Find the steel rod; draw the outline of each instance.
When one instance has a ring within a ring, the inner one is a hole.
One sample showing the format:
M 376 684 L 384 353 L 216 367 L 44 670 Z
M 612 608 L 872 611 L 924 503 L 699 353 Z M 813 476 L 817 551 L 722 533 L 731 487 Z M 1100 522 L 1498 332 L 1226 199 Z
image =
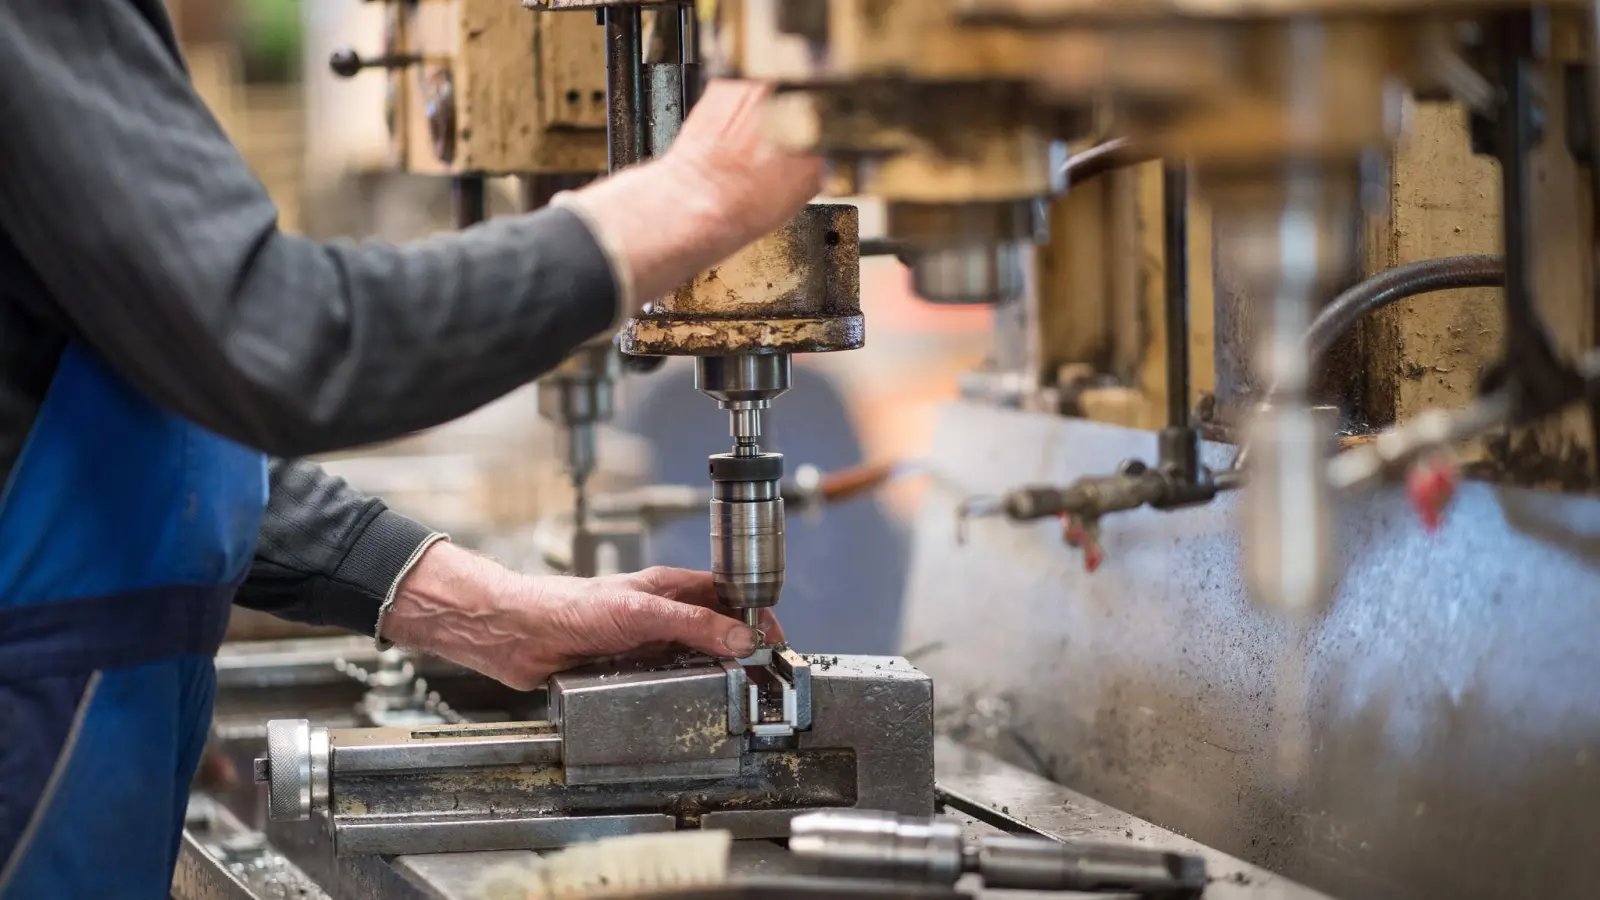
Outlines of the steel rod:
M 1163 171 L 1163 228 L 1165 279 L 1164 309 L 1166 352 L 1167 425 L 1173 428 L 1188 427 L 1190 403 L 1188 277 L 1188 226 L 1187 219 L 1188 177 L 1186 167 L 1182 162 L 1166 162 Z
M 486 178 L 481 174 L 462 174 L 454 177 L 452 185 L 452 200 L 454 221 L 457 229 L 465 229 L 484 221 L 486 217 Z
M 607 109 L 608 169 L 613 172 L 639 162 L 644 154 L 646 102 L 643 75 L 643 59 L 641 13 L 639 6 L 611 6 L 603 10 L 606 33 L 607 71 Z

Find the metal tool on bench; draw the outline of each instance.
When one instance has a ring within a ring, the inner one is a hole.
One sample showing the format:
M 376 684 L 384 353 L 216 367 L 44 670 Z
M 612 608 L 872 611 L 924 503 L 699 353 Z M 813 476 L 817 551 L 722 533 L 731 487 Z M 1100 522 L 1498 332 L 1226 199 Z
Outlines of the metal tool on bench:
M 809 810 L 859 806 L 913 815 L 933 812 L 931 681 L 903 659 L 888 657 L 806 657 L 782 647 L 765 666 L 699 657 L 588 667 L 551 676 L 549 720 L 517 723 L 340 729 L 313 728 L 304 719 L 269 722 L 269 754 L 256 762 L 256 780 L 269 783 L 270 819 L 305 840 L 330 842 L 333 856 L 557 847 L 596 836 L 698 827 L 730 829 L 739 838 L 785 837 L 790 817 Z
M 1058 843 L 1047 839 L 997 835 L 966 841 L 960 823 L 941 817 L 910 817 L 868 810 L 833 810 L 796 816 L 791 824 L 790 850 L 798 857 L 815 862 L 825 875 L 952 885 L 966 873 L 980 874 L 986 888 L 1043 891 L 1103 892 L 1174 899 L 1200 896 L 1208 882 L 1204 860 L 1196 856 L 1125 846 Z

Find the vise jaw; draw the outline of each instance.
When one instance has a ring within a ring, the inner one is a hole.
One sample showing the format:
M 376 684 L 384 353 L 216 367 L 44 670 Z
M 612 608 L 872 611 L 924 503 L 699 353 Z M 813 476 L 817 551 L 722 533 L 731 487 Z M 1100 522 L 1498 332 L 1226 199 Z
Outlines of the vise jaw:
M 613 667 L 589 667 L 553 675 L 549 682 L 549 720 L 561 730 L 565 782 L 570 785 L 623 783 L 656 780 L 720 778 L 738 776 L 748 744 L 745 735 L 773 739 L 766 749 L 778 749 L 776 739 L 789 738 L 811 726 L 811 665 L 803 656 L 787 648 L 771 653 L 769 665 L 746 667 L 735 661 L 701 661 L 620 671 Z
M 257 778 L 270 784 L 271 831 L 300 842 L 326 842 L 334 856 L 548 848 L 606 835 L 700 828 L 729 829 L 738 838 L 786 837 L 792 816 L 810 810 L 857 807 L 926 816 L 933 810 L 932 691 L 929 678 L 900 657 L 807 657 L 777 649 L 765 665 L 694 658 L 585 667 L 549 679 L 549 721 L 412 727 L 325 729 L 295 719 L 269 722 L 269 755 L 257 763 Z

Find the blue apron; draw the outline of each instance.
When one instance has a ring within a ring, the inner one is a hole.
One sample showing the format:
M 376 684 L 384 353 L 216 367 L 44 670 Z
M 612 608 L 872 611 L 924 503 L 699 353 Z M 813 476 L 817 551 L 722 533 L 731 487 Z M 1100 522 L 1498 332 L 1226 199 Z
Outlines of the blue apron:
M 224 634 L 232 592 L 248 570 L 266 498 L 265 458 L 165 411 L 134 390 L 86 348 L 72 344 L 66 349 L 22 453 L 0 498 L 0 900 L 167 898 L 189 790 L 206 737 L 215 685 L 212 657 Z

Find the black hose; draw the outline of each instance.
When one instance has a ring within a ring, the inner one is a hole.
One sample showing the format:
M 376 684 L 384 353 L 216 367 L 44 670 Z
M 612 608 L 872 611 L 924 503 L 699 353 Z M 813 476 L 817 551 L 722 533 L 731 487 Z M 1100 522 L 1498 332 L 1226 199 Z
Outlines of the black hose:
M 1341 293 L 1321 311 L 1306 332 L 1303 343 L 1311 359 L 1317 360 L 1366 314 L 1418 295 L 1452 289 L 1504 286 L 1506 272 L 1504 256 L 1484 254 L 1446 257 L 1405 264 L 1372 276 Z M 1248 459 L 1248 445 L 1240 447 L 1233 460 L 1233 469 L 1242 468 Z
M 1363 316 L 1402 300 L 1422 294 L 1453 289 L 1503 286 L 1505 278 L 1505 262 L 1503 256 L 1486 254 L 1447 257 L 1416 262 L 1396 267 L 1367 279 L 1340 294 L 1320 312 L 1305 334 L 1304 346 L 1313 359 L 1319 358 Z

